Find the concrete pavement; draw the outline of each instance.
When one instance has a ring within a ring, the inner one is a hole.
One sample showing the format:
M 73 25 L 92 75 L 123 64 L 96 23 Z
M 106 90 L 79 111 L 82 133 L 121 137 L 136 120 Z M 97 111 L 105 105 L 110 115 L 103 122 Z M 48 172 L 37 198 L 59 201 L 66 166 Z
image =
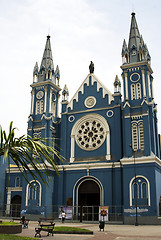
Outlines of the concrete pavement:
M 105 230 L 100 232 L 98 226 L 99 224 L 77 223 L 66 223 L 62 224 L 61 222 L 56 222 L 56 226 L 70 226 L 84 228 L 88 229 L 93 231 L 95 233 L 92 235 L 87 235 L 65 234 L 56 234 L 53 236 L 48 236 L 47 238 L 47 233 L 45 232 L 41 232 L 42 237 L 41 238 L 41 239 L 46 240 L 76 240 L 74 239 L 81 240 L 106 240 L 104 239 L 113 240 L 146 240 L 144 239 L 151 240 L 155 240 L 159 239 L 161 240 L 161 226 L 159 225 L 142 225 L 138 226 L 128 225 L 110 225 L 106 224 L 105 226 Z M 38 225 L 37 222 L 30 222 L 29 224 L 29 228 L 27 229 L 23 229 L 22 233 L 16 235 L 34 237 L 35 233 L 35 227 L 39 226 Z

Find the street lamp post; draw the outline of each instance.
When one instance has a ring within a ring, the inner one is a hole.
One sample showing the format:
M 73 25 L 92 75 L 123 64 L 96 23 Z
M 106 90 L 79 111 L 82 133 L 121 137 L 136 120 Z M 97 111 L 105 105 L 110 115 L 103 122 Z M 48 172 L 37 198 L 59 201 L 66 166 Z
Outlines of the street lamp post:
M 137 206 L 137 194 L 138 194 L 137 190 L 136 175 L 136 169 L 135 156 L 135 152 L 133 149 L 134 155 L 134 175 L 135 187 L 134 191 L 135 195 L 135 203 L 136 213 L 135 226 L 138 226 L 138 221 Z
M 137 189 L 136 174 L 136 170 L 135 155 L 135 151 L 132 146 L 132 145 L 129 146 L 132 148 L 134 160 L 134 184 L 135 182 L 134 188 L 135 202 L 135 211 L 136 215 L 135 222 L 135 226 L 138 226 L 138 220 L 137 205 L 137 193 L 138 195 Z

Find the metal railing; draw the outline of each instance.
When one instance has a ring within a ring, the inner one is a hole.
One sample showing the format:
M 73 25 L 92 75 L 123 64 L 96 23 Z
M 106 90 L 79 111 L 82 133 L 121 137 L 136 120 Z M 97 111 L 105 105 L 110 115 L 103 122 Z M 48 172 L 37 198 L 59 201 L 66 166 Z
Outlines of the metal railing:
M 91 221 L 95 222 L 100 220 L 100 217 L 99 206 L 71 206 L 53 205 L 49 205 L 41 207 L 37 206 L 30 206 L 22 208 L 20 204 L 13 204 L 9 205 L 6 205 L 0 206 L 0 217 L 20 217 L 25 214 L 27 218 L 37 220 L 41 217 L 42 218 L 53 218 L 58 221 L 61 217 L 61 213 L 63 210 L 66 214 L 66 220 L 73 221 Z M 107 217 L 108 221 L 118 221 L 122 222 L 123 220 L 123 206 L 108 206 Z

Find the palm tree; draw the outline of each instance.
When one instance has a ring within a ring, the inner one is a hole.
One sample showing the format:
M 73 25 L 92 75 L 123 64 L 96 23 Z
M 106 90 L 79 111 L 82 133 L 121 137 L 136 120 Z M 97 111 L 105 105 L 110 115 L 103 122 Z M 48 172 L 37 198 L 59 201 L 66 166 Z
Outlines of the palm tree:
M 63 159 L 60 155 L 58 151 L 47 145 L 50 142 L 46 139 L 42 138 L 33 138 L 29 136 L 24 135 L 20 137 L 15 137 L 15 130 L 17 129 L 12 127 L 13 123 L 12 121 L 10 124 L 8 137 L 5 131 L 4 132 L 0 126 L 0 156 L 3 156 L 3 162 L 8 161 L 8 165 L 9 171 L 10 173 L 10 165 L 11 159 L 16 165 L 27 181 L 28 181 L 27 176 L 29 172 L 33 178 L 34 179 L 41 179 L 44 183 L 48 184 L 47 183 L 46 179 L 42 173 L 43 172 L 47 176 L 47 180 L 49 180 L 49 176 L 48 172 L 51 167 L 55 170 L 57 174 L 59 174 L 58 172 L 56 160 L 52 157 L 54 156 L 63 161 Z

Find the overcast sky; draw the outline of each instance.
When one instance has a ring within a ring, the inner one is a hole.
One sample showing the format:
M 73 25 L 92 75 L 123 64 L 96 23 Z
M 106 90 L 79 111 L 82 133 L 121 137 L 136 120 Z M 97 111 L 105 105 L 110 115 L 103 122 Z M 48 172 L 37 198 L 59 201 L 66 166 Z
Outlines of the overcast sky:
M 46 36 L 50 33 L 54 65 L 59 65 L 60 73 L 60 86 L 62 89 L 66 83 L 70 94 L 70 100 L 89 72 L 88 68 L 91 60 L 95 63 L 95 74 L 113 94 L 113 84 L 116 74 L 121 78 L 121 72 L 120 65 L 122 64 L 121 51 L 124 38 L 128 43 L 129 32 L 131 20 L 131 12 L 135 12 L 139 29 L 148 48 L 152 59 L 152 65 L 154 81 L 154 91 L 155 101 L 158 105 L 158 121 L 159 131 L 161 134 L 161 94 L 160 90 L 161 76 L 161 0 L 57 0 L 0 0 L 0 91 L 0 123 L 4 129 L 8 129 L 9 124 L 12 119 L 14 126 L 19 128 L 19 135 L 26 134 L 27 130 L 27 121 L 30 113 L 31 97 L 30 93 L 31 89 L 30 85 L 33 81 L 33 70 L 36 60 L 40 66 L 46 41 Z

